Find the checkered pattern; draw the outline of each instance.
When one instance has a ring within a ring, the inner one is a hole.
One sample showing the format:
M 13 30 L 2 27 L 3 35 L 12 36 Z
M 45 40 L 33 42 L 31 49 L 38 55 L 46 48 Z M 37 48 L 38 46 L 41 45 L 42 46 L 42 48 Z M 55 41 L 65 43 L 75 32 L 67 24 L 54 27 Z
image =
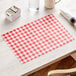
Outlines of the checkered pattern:
M 20 27 L 20 28 L 15 29 L 12 31 L 6 33 L 2 35 L 5 40 L 10 46 L 11 47 L 15 54 L 21 62 L 21 63 L 25 63 L 30 61 L 43 55 L 64 45 L 68 43 L 73 41 L 75 39 L 72 36 L 62 25 L 55 17 L 53 14 L 51 14 L 49 15 L 44 17 L 40 19 L 36 20 L 33 22 L 32 22 Z

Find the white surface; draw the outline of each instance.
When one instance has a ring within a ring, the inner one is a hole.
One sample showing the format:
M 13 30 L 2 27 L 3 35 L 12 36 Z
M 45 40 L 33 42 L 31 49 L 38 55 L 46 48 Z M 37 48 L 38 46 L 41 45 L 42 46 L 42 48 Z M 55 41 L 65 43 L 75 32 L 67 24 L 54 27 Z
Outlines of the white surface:
M 0 35 L 15 28 L 22 26 L 25 24 L 34 20 L 42 17 L 48 14 L 53 13 L 64 26 L 65 27 L 66 27 L 69 32 L 76 38 L 76 36 L 75 29 L 71 26 L 70 25 L 59 13 L 59 9 L 62 8 L 64 7 L 62 6 L 65 6 L 73 12 L 74 15 L 76 12 L 76 7 L 75 9 L 76 5 L 76 0 L 63 0 L 58 4 L 56 4 L 55 8 L 52 10 L 47 10 L 44 8 L 44 4 L 43 0 L 39 0 L 41 1 L 40 9 L 39 12 L 35 13 L 34 12 L 30 12 L 28 9 L 28 0 L 0 0 Z M 12 51 L 4 41 L 2 42 L 1 40 L 0 45 L 0 76 L 19 76 L 25 73 L 25 74 L 29 72 L 38 68 L 39 67 L 43 66 L 43 65 L 53 61 L 60 58 L 61 57 L 75 50 L 76 50 L 76 41 L 74 41 L 55 50 L 50 52 L 47 54 L 40 57 L 29 62 L 25 64 L 21 64 L 19 61 L 14 55 Z M 5 11 L 11 6 L 13 5 L 15 5 L 20 8 L 21 8 L 22 11 L 21 16 L 21 17 L 12 23 L 11 23 L 5 19 Z

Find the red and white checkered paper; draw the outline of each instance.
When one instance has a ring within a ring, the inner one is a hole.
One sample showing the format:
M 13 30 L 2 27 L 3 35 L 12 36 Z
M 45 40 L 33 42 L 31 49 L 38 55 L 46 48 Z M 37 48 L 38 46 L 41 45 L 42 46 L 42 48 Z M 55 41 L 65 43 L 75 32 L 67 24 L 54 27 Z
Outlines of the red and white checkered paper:
M 64 45 L 68 43 L 73 41 L 75 39 L 72 36 L 63 26 L 55 17 L 53 14 L 51 14 L 49 15 L 44 17 L 36 20 L 32 22 L 20 27 L 20 28 L 15 29 L 2 35 L 5 40 L 12 49 L 13 50 L 15 54 L 21 62 L 21 63 L 25 63 L 30 61 L 43 55 Z

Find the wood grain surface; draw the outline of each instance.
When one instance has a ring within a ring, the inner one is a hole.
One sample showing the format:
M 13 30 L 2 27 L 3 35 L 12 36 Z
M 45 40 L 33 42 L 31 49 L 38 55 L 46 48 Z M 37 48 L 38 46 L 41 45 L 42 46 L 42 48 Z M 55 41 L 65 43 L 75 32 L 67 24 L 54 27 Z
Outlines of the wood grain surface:
M 47 76 L 47 74 L 50 70 L 61 69 L 66 69 L 74 67 L 76 67 L 76 61 L 74 61 L 74 59 L 70 56 L 62 60 L 51 65 L 36 72 L 28 76 Z

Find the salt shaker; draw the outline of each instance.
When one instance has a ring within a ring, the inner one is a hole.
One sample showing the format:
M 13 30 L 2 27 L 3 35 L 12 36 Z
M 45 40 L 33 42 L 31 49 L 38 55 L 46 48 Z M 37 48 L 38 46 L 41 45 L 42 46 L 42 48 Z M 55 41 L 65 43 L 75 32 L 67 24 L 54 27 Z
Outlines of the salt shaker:
M 29 9 L 33 11 L 38 11 L 39 9 L 40 0 L 29 0 Z

